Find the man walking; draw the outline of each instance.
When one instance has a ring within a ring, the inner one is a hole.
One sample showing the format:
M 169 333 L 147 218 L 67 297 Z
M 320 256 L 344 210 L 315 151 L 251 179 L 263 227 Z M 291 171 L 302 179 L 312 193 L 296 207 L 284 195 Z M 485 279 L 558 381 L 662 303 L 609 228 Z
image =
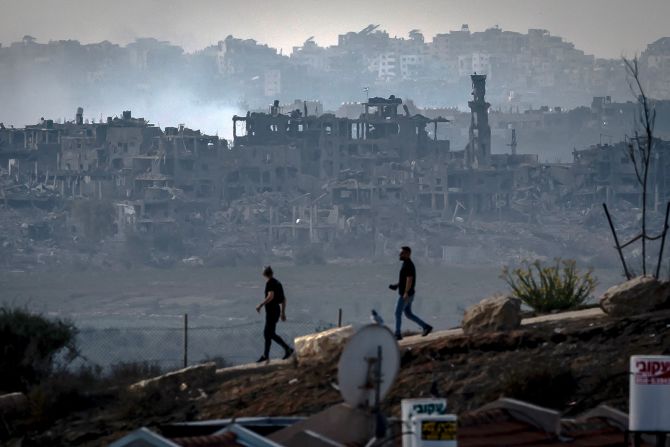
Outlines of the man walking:
M 282 359 L 287 359 L 293 354 L 294 350 L 284 342 L 284 340 L 276 334 L 276 326 L 279 319 L 286 322 L 285 308 L 286 310 L 286 299 L 282 285 L 278 280 L 273 277 L 273 272 L 272 267 L 268 266 L 263 269 L 263 275 L 266 280 L 265 293 L 264 292 L 265 300 L 256 307 L 256 311 L 260 313 L 261 308 L 265 305 L 266 317 L 264 332 L 264 340 L 265 338 L 264 352 L 257 362 L 269 361 L 269 354 L 272 341 L 274 341 L 282 347 L 285 353 Z
M 412 312 L 411 307 L 415 295 L 416 275 L 416 270 L 414 264 L 411 259 L 411 248 L 407 246 L 402 246 L 399 258 L 403 263 L 400 270 L 398 283 L 389 285 L 390 290 L 398 290 L 399 296 L 396 307 L 395 316 L 396 320 L 395 335 L 398 340 L 402 340 L 401 325 L 403 311 L 407 318 L 416 323 L 423 329 L 422 336 L 426 336 L 431 332 L 433 328 L 422 320 Z

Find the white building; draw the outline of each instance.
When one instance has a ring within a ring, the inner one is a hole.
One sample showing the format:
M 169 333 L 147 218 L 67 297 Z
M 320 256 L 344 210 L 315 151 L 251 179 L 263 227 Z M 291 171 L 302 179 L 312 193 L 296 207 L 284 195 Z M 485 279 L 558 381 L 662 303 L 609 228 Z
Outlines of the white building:
M 480 74 L 491 75 L 491 70 L 490 55 L 486 53 L 473 53 L 465 55 L 459 56 L 458 61 L 458 69 L 460 77 L 468 76 L 474 73 Z

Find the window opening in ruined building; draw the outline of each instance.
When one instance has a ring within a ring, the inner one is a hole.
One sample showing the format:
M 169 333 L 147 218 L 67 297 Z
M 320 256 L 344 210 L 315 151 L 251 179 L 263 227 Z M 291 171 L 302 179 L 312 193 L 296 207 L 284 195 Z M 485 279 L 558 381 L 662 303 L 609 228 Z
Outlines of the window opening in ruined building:
M 246 122 L 244 121 L 236 121 L 234 122 L 235 130 L 235 135 L 238 137 L 243 137 L 247 135 L 247 131 Z

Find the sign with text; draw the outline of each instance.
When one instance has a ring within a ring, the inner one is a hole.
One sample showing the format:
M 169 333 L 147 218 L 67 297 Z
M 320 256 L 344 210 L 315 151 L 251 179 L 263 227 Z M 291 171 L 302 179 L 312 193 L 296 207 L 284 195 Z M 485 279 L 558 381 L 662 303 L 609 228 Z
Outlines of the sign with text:
M 410 433 L 414 430 L 413 421 L 417 418 L 435 416 L 442 416 L 447 414 L 447 400 L 444 398 L 419 398 L 415 399 L 403 399 L 401 403 L 401 418 L 403 426 L 403 430 L 402 443 L 403 447 L 410 447 L 415 445 L 413 433 Z M 420 430 L 420 427 L 415 428 Z
M 421 439 L 428 441 L 455 441 L 457 438 L 457 421 L 426 420 L 421 421 Z
M 457 447 L 458 423 L 458 419 L 456 415 L 452 414 L 446 414 L 442 415 L 432 415 L 434 416 L 419 415 L 415 416 L 412 420 L 411 428 L 412 440 L 410 447 Z
M 629 404 L 629 431 L 670 432 L 670 356 L 654 355 L 641 355 L 630 357 Z

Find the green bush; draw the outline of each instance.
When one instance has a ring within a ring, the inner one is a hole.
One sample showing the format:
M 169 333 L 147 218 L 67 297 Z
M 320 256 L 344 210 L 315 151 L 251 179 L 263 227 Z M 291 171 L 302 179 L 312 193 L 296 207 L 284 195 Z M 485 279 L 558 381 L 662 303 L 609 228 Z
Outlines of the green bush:
M 543 313 L 559 310 L 573 309 L 585 303 L 597 285 L 597 280 L 592 276 L 592 268 L 583 273 L 577 270 L 575 260 L 562 260 L 558 258 L 553 265 L 543 266 L 539 260 L 532 263 L 526 262 L 523 268 L 511 269 L 505 266 L 501 276 L 511 288 L 513 295 L 538 312 Z
M 48 376 L 53 370 L 56 356 L 64 353 L 66 359 L 72 359 L 77 355 L 76 340 L 77 330 L 71 323 L 59 320 L 50 320 L 22 309 L 10 308 L 3 306 L 0 310 L 0 389 L 7 392 L 24 390 L 31 385 L 38 383 Z

